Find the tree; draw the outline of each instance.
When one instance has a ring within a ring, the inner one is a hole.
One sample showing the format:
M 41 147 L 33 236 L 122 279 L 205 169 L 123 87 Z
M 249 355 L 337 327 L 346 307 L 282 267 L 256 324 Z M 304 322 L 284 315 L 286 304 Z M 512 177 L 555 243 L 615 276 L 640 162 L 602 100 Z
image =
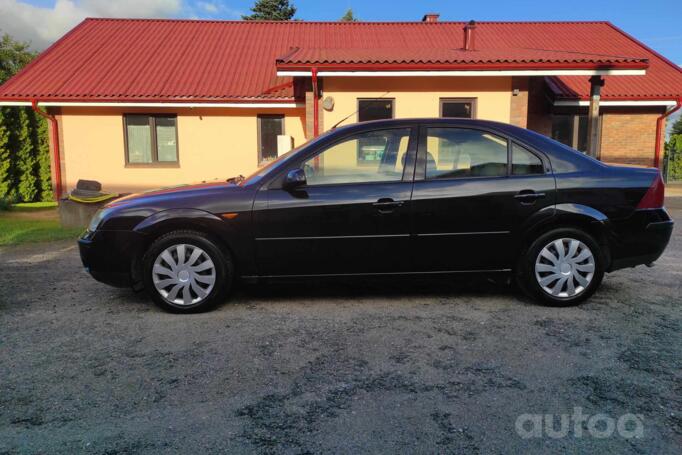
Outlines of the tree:
M 682 115 L 679 115 L 676 121 L 673 125 L 670 134 L 671 136 L 676 135 L 682 135 Z
M 0 84 L 2 84 L 32 60 L 37 55 L 33 52 L 29 51 L 29 44 L 24 42 L 18 42 L 13 40 L 8 34 L 4 34 L 0 40 Z
M 0 109 L 0 122 L 6 132 L 4 140 L 4 145 L 0 153 L 0 198 L 8 199 L 12 201 L 17 200 L 17 186 L 18 178 L 16 152 L 20 147 L 19 133 L 20 129 L 20 113 L 21 109 L 15 108 L 7 107 Z
M 682 180 L 682 116 L 680 116 L 672 127 L 670 136 L 665 145 L 665 161 L 667 164 L 667 169 L 666 171 L 668 180 Z
M 9 198 L 13 180 L 11 173 L 11 168 L 10 151 L 8 146 L 9 138 L 9 130 L 5 116 L 7 108 L 0 108 L 0 199 L 5 199 Z
M 353 11 L 349 8 L 346 12 L 341 18 L 340 21 L 345 22 L 358 22 L 359 19 L 354 15 Z
M 54 196 L 52 189 L 51 169 L 47 122 L 44 118 L 33 115 L 38 125 L 35 131 L 35 137 L 37 154 L 40 195 L 39 199 L 43 201 L 48 201 L 53 200 Z
M 26 109 L 19 109 L 18 147 L 16 159 L 17 178 L 17 192 L 22 201 L 33 201 L 38 193 L 37 168 L 37 161 L 32 139 L 32 132 L 29 117 L 33 117 L 33 112 L 29 113 Z
M 18 107 L 2 107 L 0 111 L 0 198 L 30 202 L 40 199 L 47 200 L 52 199 L 49 149 L 47 135 L 47 127 L 45 119 L 38 117 L 30 108 Z M 6 81 L 33 59 L 37 55 L 30 51 L 27 43 L 14 41 L 9 35 L 5 34 L 0 39 L 0 83 Z
M 283 21 L 291 20 L 296 12 L 296 7 L 290 4 L 289 0 L 257 0 L 251 10 L 254 14 L 242 16 L 242 20 L 260 20 Z

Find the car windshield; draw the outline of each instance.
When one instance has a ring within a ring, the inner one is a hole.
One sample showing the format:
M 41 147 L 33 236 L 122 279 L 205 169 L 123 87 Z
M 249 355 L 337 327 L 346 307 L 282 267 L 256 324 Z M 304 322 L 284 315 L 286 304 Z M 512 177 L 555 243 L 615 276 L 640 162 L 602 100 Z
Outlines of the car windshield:
M 283 154 L 263 167 L 259 168 L 253 173 L 243 179 L 238 185 L 245 186 L 254 183 L 258 181 L 272 170 L 278 167 L 283 163 L 287 161 L 299 151 L 308 146 L 318 141 L 322 138 L 328 135 L 331 131 L 328 131 L 313 139 L 302 144 Z

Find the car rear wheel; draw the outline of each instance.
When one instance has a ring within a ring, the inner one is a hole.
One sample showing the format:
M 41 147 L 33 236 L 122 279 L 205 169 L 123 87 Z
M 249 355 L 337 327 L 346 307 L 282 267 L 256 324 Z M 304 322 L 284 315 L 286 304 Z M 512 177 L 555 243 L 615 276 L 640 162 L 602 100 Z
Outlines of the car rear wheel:
M 520 287 L 533 298 L 547 304 L 555 306 L 566 306 L 578 304 L 591 296 L 599 286 L 604 275 L 602 250 L 597 242 L 588 234 L 580 230 L 572 228 L 563 228 L 551 231 L 538 238 L 525 253 L 520 261 L 517 276 Z
M 198 312 L 207 310 L 223 300 L 232 283 L 233 268 L 230 258 L 218 247 L 216 243 L 201 233 L 190 231 L 174 231 L 159 238 L 150 247 L 143 259 L 143 264 L 145 288 L 155 303 L 165 310 L 178 313 Z

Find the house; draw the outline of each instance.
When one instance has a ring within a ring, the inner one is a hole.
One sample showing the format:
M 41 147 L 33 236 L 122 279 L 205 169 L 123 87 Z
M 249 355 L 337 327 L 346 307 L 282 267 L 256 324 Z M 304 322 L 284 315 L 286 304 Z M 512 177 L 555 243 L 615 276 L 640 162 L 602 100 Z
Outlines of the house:
M 682 97 L 682 72 L 679 67 L 608 22 L 440 22 L 437 14 L 426 14 L 421 22 L 283 22 L 103 19 L 85 19 L 0 88 L 0 104 L 32 106 L 50 117 L 53 158 L 61 164 L 52 168 L 58 192 L 72 189 L 78 179 L 99 180 L 110 191 L 131 191 L 251 173 L 290 146 L 297 146 L 337 124 L 392 117 L 470 117 L 506 122 L 536 130 L 608 162 L 658 166 L 665 116 L 678 106 Z

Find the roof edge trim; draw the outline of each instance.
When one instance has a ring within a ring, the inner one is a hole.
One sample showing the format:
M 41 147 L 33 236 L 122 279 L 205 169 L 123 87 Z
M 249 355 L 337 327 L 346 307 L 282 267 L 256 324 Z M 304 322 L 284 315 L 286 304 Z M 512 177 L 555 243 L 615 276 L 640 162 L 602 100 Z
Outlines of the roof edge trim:
M 627 100 L 615 101 L 603 100 L 598 104 L 605 107 L 640 107 L 663 106 L 669 107 L 678 105 L 676 100 Z M 552 105 L 556 107 L 576 107 L 589 106 L 591 101 L 581 100 L 556 100 Z
M 359 71 L 318 71 L 317 75 L 321 77 L 402 77 L 409 76 L 418 77 L 469 76 L 590 76 L 597 75 L 620 76 L 639 76 L 647 74 L 645 69 L 551 69 L 529 70 L 494 70 L 489 70 L 421 70 L 369 71 L 365 70 Z M 277 70 L 277 76 L 286 77 L 311 77 L 311 71 L 297 71 Z
M 198 103 L 194 102 L 182 103 L 177 102 L 163 103 L 131 102 L 47 102 L 38 102 L 38 106 L 51 107 L 143 107 L 166 108 L 298 108 L 306 106 L 302 103 Z M 0 106 L 31 106 L 31 101 L 0 101 Z

